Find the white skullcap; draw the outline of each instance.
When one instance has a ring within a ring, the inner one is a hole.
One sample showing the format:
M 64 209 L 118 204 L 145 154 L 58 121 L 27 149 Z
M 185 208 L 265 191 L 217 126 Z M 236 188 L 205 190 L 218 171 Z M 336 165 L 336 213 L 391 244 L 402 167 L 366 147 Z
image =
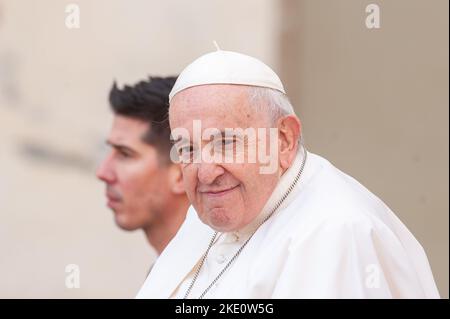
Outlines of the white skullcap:
M 285 94 L 285 91 L 282 82 L 274 71 L 262 62 L 255 58 L 239 53 L 228 51 L 219 50 L 203 55 L 190 64 L 182 71 L 169 95 L 169 102 L 179 92 L 190 87 L 209 84 L 235 84 L 271 88 L 279 91 Z

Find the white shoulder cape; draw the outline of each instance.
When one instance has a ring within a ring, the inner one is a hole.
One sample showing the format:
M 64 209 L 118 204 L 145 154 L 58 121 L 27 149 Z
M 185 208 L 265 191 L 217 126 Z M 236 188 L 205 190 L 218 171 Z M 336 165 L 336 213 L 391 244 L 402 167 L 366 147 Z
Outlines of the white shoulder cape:
M 220 279 L 219 284 L 205 298 L 440 298 L 426 255 L 422 247 L 403 224 L 383 202 L 354 179 L 339 170 L 322 157 L 309 153 L 301 179 L 285 203 L 257 232 L 233 264 Z M 186 277 L 194 268 L 206 250 L 214 231 L 199 220 L 195 211 L 191 206 L 184 223 L 177 234 L 160 256 L 136 298 L 169 298 Z M 298 162 L 287 171 L 269 200 L 273 202 L 282 195 L 298 169 Z

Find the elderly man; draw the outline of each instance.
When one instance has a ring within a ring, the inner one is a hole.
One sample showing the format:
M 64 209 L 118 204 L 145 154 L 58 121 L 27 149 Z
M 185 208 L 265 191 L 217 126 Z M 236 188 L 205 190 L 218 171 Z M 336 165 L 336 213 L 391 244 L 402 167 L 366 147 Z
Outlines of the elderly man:
M 172 135 L 176 142 L 173 154 L 178 154 L 182 167 L 185 189 L 193 206 L 180 230 L 161 256 L 138 294 L 138 298 L 434 298 L 439 297 L 425 252 L 413 236 L 386 205 L 357 181 L 339 170 L 323 158 L 307 151 L 303 145 L 301 124 L 285 94 L 283 86 L 277 75 L 259 60 L 237 53 L 219 50 L 198 58 L 181 73 L 171 92 L 169 113 Z

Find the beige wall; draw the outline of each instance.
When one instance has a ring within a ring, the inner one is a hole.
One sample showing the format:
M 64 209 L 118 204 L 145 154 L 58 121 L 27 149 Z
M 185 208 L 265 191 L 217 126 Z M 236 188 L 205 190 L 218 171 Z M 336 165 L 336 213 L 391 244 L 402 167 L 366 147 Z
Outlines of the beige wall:
M 345 1 L 311 0 L 301 1 L 283 1 L 283 25 L 278 36 L 281 44 L 281 75 L 303 123 L 306 143 L 310 150 L 324 156 L 340 168 L 359 180 L 388 204 L 422 244 L 428 256 L 442 297 L 448 298 L 449 250 L 449 209 L 448 180 L 449 148 L 448 131 L 449 127 L 448 72 L 448 0 Z M 381 11 L 381 29 L 367 29 L 365 25 L 365 7 L 371 3 L 377 3 Z
M 74 1 L 44 0 L 40 1 L 0 0 L 0 202 L 0 297 L 57 297 L 61 298 L 94 297 L 133 297 L 139 288 L 155 255 L 140 232 L 128 233 L 117 229 L 105 204 L 102 185 L 94 177 L 95 166 L 104 153 L 103 141 L 111 120 L 106 98 L 113 77 L 120 83 L 134 82 L 151 74 L 167 75 L 179 72 L 192 59 L 214 48 L 210 41 L 216 40 L 223 49 L 235 50 L 260 58 L 280 73 L 304 123 L 307 145 L 311 150 L 327 157 L 338 166 L 360 180 L 389 204 L 422 243 L 430 258 L 442 295 L 448 297 L 448 27 L 447 2 L 435 0 L 433 6 L 426 1 L 380 1 L 382 12 L 381 30 L 368 30 L 363 26 L 365 1 L 286 1 L 264 0 L 229 1 L 85 0 Z M 69 30 L 64 25 L 66 3 L 78 3 L 81 10 L 81 28 Z M 81 289 L 66 289 L 64 266 L 72 263 L 79 264 L 81 273 Z

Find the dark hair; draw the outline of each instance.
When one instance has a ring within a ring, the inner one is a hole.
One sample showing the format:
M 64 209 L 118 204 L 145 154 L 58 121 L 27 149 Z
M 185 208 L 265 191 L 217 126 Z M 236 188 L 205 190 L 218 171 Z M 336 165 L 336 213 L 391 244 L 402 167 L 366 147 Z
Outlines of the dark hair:
M 118 88 L 116 82 L 114 82 L 109 94 L 109 101 L 112 109 L 115 114 L 138 119 L 149 123 L 149 128 L 142 138 L 144 142 L 153 145 L 158 148 L 161 153 L 169 158 L 170 150 L 172 145 L 170 139 L 170 129 L 168 120 L 169 94 L 177 78 L 173 76 L 171 77 L 149 77 L 148 81 L 141 81 L 133 86 L 125 85 L 123 89 Z

